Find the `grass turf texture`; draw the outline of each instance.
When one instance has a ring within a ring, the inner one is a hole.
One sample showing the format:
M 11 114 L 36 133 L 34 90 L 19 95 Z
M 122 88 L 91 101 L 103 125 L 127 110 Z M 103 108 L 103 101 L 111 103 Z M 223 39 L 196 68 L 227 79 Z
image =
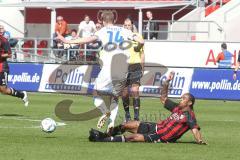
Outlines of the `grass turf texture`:
M 25 108 L 20 100 L 9 96 L 0 95 L 0 160 L 44 160 L 86 160 L 90 159 L 119 160 L 129 159 L 133 160 L 148 159 L 170 159 L 184 160 L 188 159 L 225 160 L 225 159 L 238 160 L 240 156 L 239 148 L 240 140 L 239 132 L 240 132 L 240 102 L 231 102 L 200 100 L 196 100 L 195 111 L 204 139 L 210 144 L 207 146 L 202 146 L 194 144 L 194 140 L 190 132 L 184 135 L 177 143 L 170 144 L 130 143 L 93 143 L 88 141 L 88 132 L 91 127 L 96 128 L 97 118 L 89 121 L 73 122 L 65 122 L 67 126 L 59 126 L 54 133 L 49 134 L 42 132 L 39 126 L 41 122 L 32 120 L 41 120 L 47 117 L 51 117 L 58 122 L 63 122 L 54 115 L 55 104 L 64 99 L 70 99 L 74 101 L 71 111 L 74 113 L 79 113 L 93 109 L 92 98 L 83 96 L 62 95 L 52 94 L 29 94 L 30 103 L 29 108 Z M 160 103 L 158 99 L 144 98 L 142 101 L 141 115 L 143 120 L 154 121 L 156 119 L 165 117 L 169 114 Z M 122 106 L 116 123 L 120 123 L 124 114 Z M 18 120 L 20 119 L 30 119 L 28 120 Z

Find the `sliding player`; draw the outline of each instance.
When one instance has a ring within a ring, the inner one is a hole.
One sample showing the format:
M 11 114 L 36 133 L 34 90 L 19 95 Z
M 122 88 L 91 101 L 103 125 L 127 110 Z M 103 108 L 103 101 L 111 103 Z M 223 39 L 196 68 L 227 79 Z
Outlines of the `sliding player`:
M 176 142 L 179 139 L 190 129 L 195 139 L 198 144 L 207 144 L 203 140 L 200 132 L 200 128 L 197 123 L 193 109 L 193 106 L 195 102 L 195 99 L 193 95 L 189 93 L 182 94 L 182 99 L 180 103 L 176 103 L 168 99 L 168 89 L 170 81 L 175 77 L 172 71 L 164 84 L 161 92 L 161 96 L 160 100 L 164 105 L 165 108 L 171 111 L 171 115 L 164 120 L 158 121 L 157 123 L 153 122 L 130 121 L 121 125 L 114 127 L 111 133 L 106 134 L 96 130 L 92 129 L 90 131 L 89 141 L 104 142 L 148 142 L 155 143 L 159 142 L 164 143 Z M 127 131 L 133 133 L 129 135 L 120 135 Z

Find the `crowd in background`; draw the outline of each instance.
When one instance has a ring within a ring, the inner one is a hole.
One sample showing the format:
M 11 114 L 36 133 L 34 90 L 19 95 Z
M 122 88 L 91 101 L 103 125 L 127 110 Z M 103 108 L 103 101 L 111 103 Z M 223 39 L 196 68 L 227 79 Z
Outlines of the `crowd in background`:
M 58 16 L 57 19 L 55 27 L 55 33 L 54 38 L 58 34 L 62 35 L 63 36 L 68 40 L 73 40 L 79 37 L 88 37 L 92 35 L 97 31 L 101 29 L 103 25 L 102 25 L 101 21 L 96 22 L 92 21 L 90 16 L 86 15 L 85 15 L 83 19 L 79 24 L 78 28 L 76 29 L 69 30 L 69 26 L 65 19 L 61 16 Z M 65 56 L 63 55 L 68 53 L 66 52 L 70 49 L 72 51 L 69 51 L 70 60 L 74 60 L 81 59 L 85 56 L 86 56 L 86 60 L 91 61 L 97 60 L 96 59 L 96 52 L 90 51 L 87 50 L 92 49 L 97 49 L 94 44 L 91 43 L 86 46 L 82 46 L 78 44 L 71 45 L 62 43 L 61 41 L 54 40 L 54 44 L 53 48 L 62 49 L 61 51 L 57 51 L 55 55 L 57 56 L 55 57 L 60 57 Z M 154 21 L 152 12 L 147 10 L 146 15 L 147 19 L 147 23 L 144 24 L 144 26 L 143 30 L 146 31 L 157 31 L 158 29 L 158 24 Z M 159 33 L 155 32 L 144 32 L 143 35 L 144 39 L 157 39 Z M 137 23 L 134 23 L 135 21 L 129 16 L 125 17 L 128 18 L 135 24 L 133 26 L 133 32 L 137 32 L 138 30 L 137 26 L 138 27 Z M 80 51 L 76 51 L 79 49 L 85 49 L 84 53 Z
M 76 44 L 72 45 L 66 44 L 56 40 L 53 41 L 53 46 L 50 46 L 50 43 L 45 40 L 37 45 L 37 49 L 38 47 L 37 53 L 42 56 L 41 48 L 51 47 L 56 50 L 58 50 L 54 52 L 57 58 L 62 58 L 64 55 L 69 60 L 75 60 L 96 61 L 96 52 L 88 51 L 88 49 L 97 49 L 94 44 L 88 44 L 87 46 L 83 45 Z M 56 37 L 58 33 L 63 36 L 68 40 L 73 40 L 80 37 L 88 37 L 94 34 L 96 31 L 101 29 L 103 25 L 99 20 L 96 22 L 92 21 L 90 16 L 85 15 L 82 20 L 76 28 L 70 30 L 69 23 L 65 20 L 63 16 L 58 16 L 56 20 L 55 31 L 55 35 L 52 37 Z M 143 26 L 142 30 L 144 35 L 142 35 L 144 39 L 153 40 L 161 39 L 165 36 L 160 37 L 160 31 L 163 35 L 162 29 L 160 30 L 160 22 L 155 19 L 153 13 L 149 10 L 145 12 L 146 20 L 143 21 Z M 5 30 L 3 25 L 0 25 L 0 29 L 5 38 L 9 40 L 11 47 L 14 47 L 18 42 L 18 40 L 11 38 L 11 33 Z M 127 18 L 131 19 L 133 23 L 133 31 L 136 32 L 138 31 L 138 24 L 136 20 L 135 20 L 129 15 Z M 29 48 L 34 47 L 33 41 L 28 41 L 23 44 L 22 48 Z M 209 1 L 204 0 L 203 3 L 208 3 Z M 31 51 L 25 49 L 26 52 Z

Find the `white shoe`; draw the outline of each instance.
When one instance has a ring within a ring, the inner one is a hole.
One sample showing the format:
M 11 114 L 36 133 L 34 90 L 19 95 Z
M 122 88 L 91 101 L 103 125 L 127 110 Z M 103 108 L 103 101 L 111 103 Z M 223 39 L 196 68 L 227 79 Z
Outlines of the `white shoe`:
M 24 97 L 22 99 L 24 103 L 24 106 L 27 107 L 28 107 L 29 102 L 28 99 L 27 92 L 25 91 L 23 91 Z
M 107 120 L 110 116 L 110 112 L 107 112 L 107 113 L 101 116 L 97 124 L 97 128 L 99 128 L 99 129 L 103 127 Z

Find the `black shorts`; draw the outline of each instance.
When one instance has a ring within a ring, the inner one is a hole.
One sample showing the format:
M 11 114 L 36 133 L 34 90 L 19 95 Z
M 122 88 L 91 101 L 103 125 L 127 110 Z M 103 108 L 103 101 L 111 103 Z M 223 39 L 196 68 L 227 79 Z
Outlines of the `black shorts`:
M 139 84 L 140 86 L 140 82 L 142 75 L 143 77 L 142 72 L 142 67 L 140 63 L 135 63 L 137 64 L 130 64 L 128 68 L 128 73 L 126 85 L 127 86 L 134 84 Z
M 151 122 L 140 122 L 140 125 L 139 125 L 137 133 L 142 134 L 144 137 L 145 142 L 153 142 L 151 143 L 161 142 L 161 138 L 160 137 L 156 132 L 156 125 L 158 124 Z
M 0 86 L 6 86 L 7 85 L 7 81 L 8 73 L 6 72 L 0 72 Z

